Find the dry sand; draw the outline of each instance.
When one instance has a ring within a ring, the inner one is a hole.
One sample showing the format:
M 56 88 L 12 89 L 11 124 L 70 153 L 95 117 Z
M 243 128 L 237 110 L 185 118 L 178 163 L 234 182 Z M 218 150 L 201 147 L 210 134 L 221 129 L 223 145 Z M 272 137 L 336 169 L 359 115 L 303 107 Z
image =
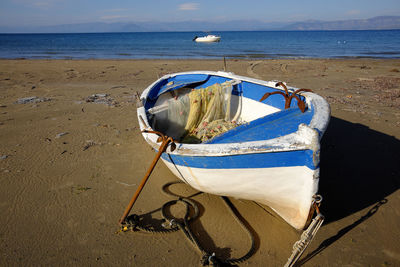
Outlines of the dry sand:
M 139 92 L 163 74 L 191 70 L 222 70 L 223 61 L 193 60 L 0 60 L 0 266 L 60 265 L 87 266 L 200 266 L 200 254 L 186 239 L 181 232 L 159 235 L 132 232 L 118 233 L 118 221 L 155 154 L 142 138 L 137 124 L 134 93 Z M 228 70 L 237 74 L 268 80 L 282 80 L 292 86 L 312 89 L 327 99 L 332 109 L 332 119 L 322 142 L 320 193 L 325 197 L 321 208 L 327 219 L 316 238 L 299 261 L 305 266 L 400 266 L 400 105 L 400 60 L 322 60 L 269 60 L 261 61 L 231 60 L 227 62 Z M 249 201 L 231 200 L 256 235 L 256 253 L 248 260 L 238 266 L 282 266 L 290 255 L 292 245 L 301 235 L 279 218 Z M 241 256 L 246 252 L 250 244 L 245 233 L 235 222 L 219 197 L 202 193 L 192 198 L 201 206 L 201 218 L 192 225 L 205 248 L 224 258 Z M 161 193 L 162 184 L 176 179 L 164 165 L 159 163 L 132 211 L 139 214 L 149 213 L 155 220 L 161 216 L 154 211 L 171 198 Z M 93 103 L 84 101 L 93 94 L 109 94 L 108 103 Z M 189 195 L 196 192 L 183 184 L 173 188 L 180 195 Z M 24 104 L 17 103 L 18 99 L 36 96 L 36 101 Z

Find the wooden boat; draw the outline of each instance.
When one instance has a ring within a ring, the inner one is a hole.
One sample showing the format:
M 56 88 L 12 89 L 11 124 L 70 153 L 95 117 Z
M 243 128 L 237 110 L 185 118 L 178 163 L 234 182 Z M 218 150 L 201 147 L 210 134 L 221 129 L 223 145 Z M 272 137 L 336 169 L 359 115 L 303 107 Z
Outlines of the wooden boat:
M 196 36 L 193 40 L 193 41 L 200 42 L 219 42 L 221 38 L 220 36 L 212 35 L 208 35 L 206 36 L 198 37 Z
M 295 229 L 302 229 L 306 226 L 310 214 L 314 195 L 318 192 L 320 152 L 320 141 L 330 119 L 330 107 L 323 98 L 305 89 L 298 90 L 275 81 L 262 81 L 225 72 L 201 71 L 168 74 L 153 83 L 140 95 L 141 105 L 137 110 L 140 128 L 145 131 L 158 131 L 174 139 L 174 143 L 169 145 L 161 157 L 166 166 L 179 178 L 197 190 L 213 194 L 255 201 L 270 207 Z M 142 132 L 144 139 L 156 150 L 160 150 L 160 140 L 156 133 Z M 196 109 L 196 105 L 208 106 L 206 110 Z M 213 129 L 203 130 L 214 123 Z

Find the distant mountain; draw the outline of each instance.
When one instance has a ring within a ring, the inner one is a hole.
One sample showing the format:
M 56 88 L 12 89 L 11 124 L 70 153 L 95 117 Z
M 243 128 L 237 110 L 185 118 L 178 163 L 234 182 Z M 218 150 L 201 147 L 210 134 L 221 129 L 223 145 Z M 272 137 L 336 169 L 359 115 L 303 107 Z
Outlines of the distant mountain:
M 254 20 L 231 20 L 233 21 L 221 22 L 195 21 L 169 22 L 149 22 L 105 23 L 101 22 L 97 23 L 69 24 L 49 26 L 37 26 L 15 27 L 0 27 L 0 32 L 3 33 L 82 33 L 105 32 L 158 32 L 181 31 L 236 31 L 273 30 L 277 30 L 289 24 L 287 23 L 267 23 Z
M 0 27 L 0 32 L 5 33 L 83 33 L 106 32 L 129 32 L 131 31 L 136 32 L 145 31 L 141 26 L 134 23 L 105 23 L 99 22 L 97 23 L 90 23 L 72 24 L 68 24 L 49 26 L 37 26 L 15 27 Z
M 373 30 L 396 29 L 400 29 L 400 16 L 381 16 L 368 19 L 349 20 L 335 21 L 311 21 L 299 22 L 288 25 L 282 28 L 282 30 L 295 30 L 299 31 L 306 30 Z
M 400 29 L 400 16 L 381 16 L 368 19 L 333 21 L 320 21 L 312 20 L 293 23 L 271 22 L 263 22 L 255 20 L 235 20 L 223 22 L 193 21 L 171 22 L 147 22 L 105 23 L 101 22 L 97 23 L 66 24 L 62 25 L 46 26 L 7 27 L 0 26 L 0 33 L 82 33 L 105 32 L 157 32 L 180 31 L 236 31 L 291 30 L 295 31 L 318 30 L 370 30 L 393 29 Z

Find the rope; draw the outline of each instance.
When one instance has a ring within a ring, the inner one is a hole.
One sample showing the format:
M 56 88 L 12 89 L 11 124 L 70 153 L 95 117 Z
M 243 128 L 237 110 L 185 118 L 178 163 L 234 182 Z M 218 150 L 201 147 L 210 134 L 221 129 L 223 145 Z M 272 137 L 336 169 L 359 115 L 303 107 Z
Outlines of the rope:
M 132 231 L 137 230 L 150 233 L 169 233 L 181 230 L 194 247 L 199 250 L 202 255 L 201 262 L 203 266 L 211 265 L 214 266 L 219 266 L 222 264 L 230 264 L 243 262 L 250 258 L 255 252 L 255 240 L 254 236 L 250 230 L 237 215 L 237 211 L 227 197 L 221 197 L 233 217 L 236 221 L 245 231 L 248 235 L 252 245 L 246 254 L 238 258 L 234 258 L 222 259 L 218 258 L 214 252 L 212 253 L 208 252 L 203 248 L 198 240 L 190 229 L 190 222 L 198 218 L 199 214 L 199 209 L 197 204 L 188 197 L 183 197 L 173 193 L 168 190 L 168 187 L 174 184 L 184 183 L 180 181 L 170 182 L 162 186 L 162 191 L 169 196 L 177 197 L 178 199 L 167 202 L 162 206 L 161 210 L 162 216 L 165 222 L 162 225 L 162 229 L 157 230 L 153 227 L 140 225 L 141 221 L 141 216 L 134 214 L 129 216 L 121 227 L 123 232 L 130 230 Z M 168 208 L 177 204 L 183 204 L 186 208 L 186 213 L 183 219 L 175 218 L 167 212 Z
M 312 205 L 317 213 L 316 217 L 313 219 L 308 227 L 301 235 L 301 239 L 294 243 L 292 253 L 288 260 L 284 266 L 285 267 L 290 267 L 294 266 L 308 246 L 312 241 L 316 235 L 322 224 L 324 220 L 324 216 L 320 213 L 319 206 L 322 200 L 322 195 L 314 195 Z
M 233 263 L 240 263 L 245 261 L 251 257 L 255 252 L 255 239 L 252 232 L 250 230 L 236 214 L 231 206 L 232 204 L 227 197 L 221 197 L 231 213 L 233 217 L 238 223 L 247 233 L 250 238 L 251 242 L 251 246 L 248 252 L 243 256 L 239 258 L 235 258 L 227 259 L 223 262 L 232 264 Z

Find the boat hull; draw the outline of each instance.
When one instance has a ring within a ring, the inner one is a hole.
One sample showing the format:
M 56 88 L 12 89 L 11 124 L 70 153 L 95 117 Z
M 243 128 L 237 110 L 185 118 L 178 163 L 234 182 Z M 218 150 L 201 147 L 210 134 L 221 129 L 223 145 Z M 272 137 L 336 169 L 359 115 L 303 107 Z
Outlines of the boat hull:
M 219 42 L 221 38 L 222 37 L 216 36 L 208 36 L 204 37 L 198 37 L 194 40 L 197 42 Z
M 284 166 L 292 164 L 279 164 L 279 167 L 273 167 L 268 160 L 271 156 L 276 157 L 282 156 L 257 153 L 257 154 L 247 154 L 248 159 L 242 155 L 240 159 L 235 159 L 236 156 L 232 156 L 214 157 L 210 159 L 206 159 L 207 162 L 213 161 L 213 164 L 204 163 L 207 165 L 213 165 L 208 168 L 203 168 L 196 164 L 196 167 L 190 166 L 191 161 L 197 161 L 199 164 L 203 159 L 190 159 L 184 156 L 179 160 L 170 155 L 166 155 L 162 158 L 167 167 L 180 179 L 199 191 L 217 195 L 228 196 L 236 198 L 254 201 L 269 206 L 286 221 L 296 229 L 301 229 L 305 226 L 308 216 L 313 195 L 317 193 L 318 189 L 319 168 L 313 169 L 306 166 Z M 227 162 L 238 161 L 242 164 L 231 164 L 227 165 Z M 252 164 L 246 164 L 247 161 L 252 161 Z M 295 153 L 299 155 L 303 153 Z
M 308 92 L 303 95 L 308 106 L 308 111 L 304 114 L 292 109 L 276 111 L 271 109 L 272 114 L 263 115 L 258 103 L 261 89 L 274 87 L 275 83 L 262 81 L 223 72 L 190 72 L 168 75 L 161 78 L 146 89 L 141 96 L 143 106 L 138 108 L 137 113 L 141 130 L 152 130 L 146 112 L 153 105 L 151 98 L 165 92 L 160 89 L 160 84 L 167 84 L 167 80 L 179 76 L 204 74 L 242 81 L 245 100 L 241 110 L 244 115 L 248 112 L 249 118 L 256 111 L 260 118 L 254 117 L 250 123 L 236 128 L 228 132 L 222 137 L 216 137 L 213 142 L 197 144 L 176 143 L 174 150 L 170 145 L 162 155 L 162 159 L 166 165 L 177 177 L 196 189 L 203 192 L 253 201 L 269 206 L 290 225 L 299 230 L 304 228 L 309 217 L 314 195 L 318 192 L 319 172 L 320 141 L 329 121 L 330 115 L 329 106 L 325 100 L 319 96 Z M 157 135 L 143 132 L 144 139 L 157 151 L 160 146 Z M 279 130 L 284 125 L 286 132 Z M 249 109 L 244 105 L 250 102 Z M 151 93 L 155 87 L 157 92 Z M 287 124 L 293 120 L 293 125 Z M 146 103 L 147 98 L 152 102 Z

